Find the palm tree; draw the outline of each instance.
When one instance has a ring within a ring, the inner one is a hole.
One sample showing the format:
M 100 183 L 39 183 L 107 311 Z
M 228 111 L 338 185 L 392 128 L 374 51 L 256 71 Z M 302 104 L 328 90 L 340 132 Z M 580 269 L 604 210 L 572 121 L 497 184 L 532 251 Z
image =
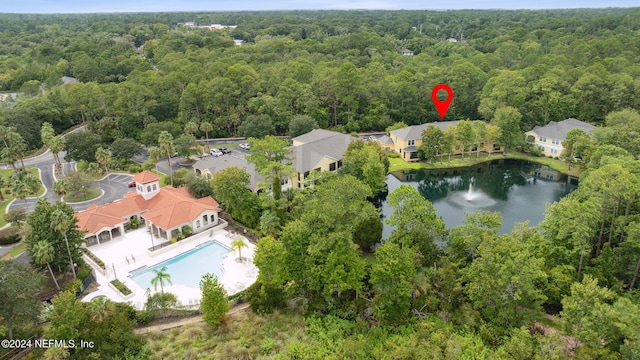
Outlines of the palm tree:
M 69 193 L 70 189 L 69 184 L 66 180 L 62 179 L 61 180 L 55 181 L 53 185 L 53 190 L 56 195 L 60 196 L 61 201 L 63 201 L 63 197 L 67 194 Z
M 209 150 L 209 131 L 210 133 L 213 129 L 213 125 L 211 123 L 204 121 L 200 124 L 200 130 L 204 132 L 205 132 L 206 142 L 207 146 L 207 150 Z
M 109 163 L 111 162 L 112 158 L 111 154 L 108 150 L 104 149 L 100 146 L 96 151 L 95 155 L 96 161 L 100 164 L 104 166 L 106 175 L 108 180 L 109 186 L 111 188 L 109 173 Z
M 28 149 L 28 147 L 24 139 L 18 132 L 14 131 L 10 131 L 8 135 L 8 139 L 10 151 L 20 160 L 21 165 L 21 169 L 25 170 L 24 159 L 25 154 Z
M 156 275 L 151 279 L 151 283 L 154 287 L 155 288 L 153 289 L 157 291 L 157 285 L 159 284 L 161 288 L 161 292 L 164 293 L 163 288 L 164 284 L 166 283 L 170 285 L 172 285 L 171 276 L 167 271 L 167 267 L 165 266 L 160 269 L 154 269 L 153 272 Z
M 54 259 L 54 249 L 52 245 L 48 242 L 44 240 L 40 240 L 34 244 L 31 254 L 30 254 L 35 263 L 39 265 L 47 265 L 57 290 L 61 290 L 55 277 L 50 264 Z
M 242 261 L 241 250 L 242 248 L 246 248 L 248 247 L 246 243 L 245 245 L 244 239 L 241 237 L 240 237 L 231 242 L 231 250 L 233 251 L 237 250 L 239 255 L 238 260 L 241 261 Z
M 171 165 L 171 155 L 173 154 L 174 148 L 173 136 L 167 131 L 162 131 L 159 135 L 158 142 L 160 148 L 166 156 L 169 168 L 171 186 L 173 186 L 172 170 Z
M 89 163 L 86 171 L 93 176 L 97 177 L 100 175 L 101 171 L 99 164 L 95 163 L 91 162 L 93 163 Z M 102 193 L 101 184 L 99 178 L 96 182 L 101 193 Z M 104 196 L 102 196 L 102 202 L 104 205 Z M 86 193 L 82 194 L 86 196 Z
M 233 114 L 229 116 L 229 123 L 232 127 L 233 125 L 233 132 L 234 136 L 237 136 L 237 128 L 241 123 L 239 116 L 237 114 Z
M 52 212 L 51 217 L 51 228 L 52 230 L 60 232 L 64 237 L 67 249 L 71 268 L 73 273 L 74 279 L 78 278 L 77 277 L 70 250 L 67 234 L 71 228 L 73 224 L 72 217 L 70 216 L 62 210 L 58 208 Z
M 13 195 L 18 199 L 23 200 L 26 206 L 26 199 L 31 192 L 27 185 L 24 182 L 20 181 L 14 181 L 11 185 L 10 190 Z
M 59 136 L 55 136 L 50 140 L 48 145 L 54 157 L 56 164 L 56 171 L 61 172 L 62 168 L 62 165 L 60 160 L 59 153 L 64 149 L 65 145 L 65 141 L 63 137 L 58 135 Z
M 184 130 L 186 134 L 190 135 L 195 136 L 195 133 L 198 131 L 199 127 L 197 121 L 197 119 L 192 119 L 191 121 L 187 122 L 184 126 Z
M 30 173 L 23 171 L 18 171 L 11 179 L 10 191 L 14 194 L 15 197 L 22 200 L 26 203 L 26 198 L 32 194 L 37 193 L 40 183 L 37 177 Z
M 162 156 L 162 151 L 159 147 L 155 146 L 151 146 L 147 151 L 148 155 L 148 159 L 152 161 L 156 166 L 156 172 L 157 170 L 157 164 Z
M 101 322 L 111 315 L 115 314 L 115 305 L 112 301 L 102 295 L 93 299 L 87 303 L 89 310 L 90 315 L 90 319 L 96 321 Z

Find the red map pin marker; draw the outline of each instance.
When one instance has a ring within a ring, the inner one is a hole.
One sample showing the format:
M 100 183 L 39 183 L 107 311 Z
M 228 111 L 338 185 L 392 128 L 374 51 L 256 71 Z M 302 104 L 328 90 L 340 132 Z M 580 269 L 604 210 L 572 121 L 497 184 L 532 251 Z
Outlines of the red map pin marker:
M 448 85 L 444 84 L 438 84 L 433 88 L 431 96 L 435 106 L 439 114 L 441 119 L 444 119 L 446 113 L 453 99 L 454 94 L 452 90 Z M 437 92 L 440 90 L 445 90 L 448 94 L 446 100 L 440 101 L 437 96 Z

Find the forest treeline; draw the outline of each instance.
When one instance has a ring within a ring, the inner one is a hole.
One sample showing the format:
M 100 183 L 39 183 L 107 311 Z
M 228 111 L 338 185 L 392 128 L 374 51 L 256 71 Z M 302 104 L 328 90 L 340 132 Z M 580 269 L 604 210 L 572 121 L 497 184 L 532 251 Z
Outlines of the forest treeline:
M 139 141 L 143 129 L 152 122 L 208 122 L 214 126 L 213 136 L 236 135 L 239 126 L 252 114 L 271 121 L 274 133 L 285 134 L 292 116 L 304 114 L 313 117 L 321 127 L 335 127 L 349 131 L 381 130 L 398 121 L 411 125 L 440 119 L 430 100 L 432 86 L 447 82 L 456 93 L 446 119 L 491 120 L 497 107 L 512 106 L 522 114 L 520 129 L 529 130 L 534 126 L 573 117 L 599 125 L 610 111 L 640 108 L 639 22 L 640 8 L 624 9 L 533 11 L 331 11 L 45 15 L 0 14 L 0 90 L 18 91 L 28 96 L 1 110 L 4 124 L 15 127 L 32 148 L 40 146 L 39 128 L 45 120 L 59 132 L 78 122 L 90 122 L 108 144 L 118 137 L 132 137 Z M 238 27 L 221 30 L 196 29 L 178 24 L 191 21 L 201 24 L 219 23 Z M 58 87 L 63 76 L 76 77 L 81 83 Z M 244 46 L 234 46 L 233 39 L 245 40 Z M 414 52 L 414 56 L 401 55 L 406 48 Z
M 434 208 L 414 187 L 402 186 L 387 196 L 393 212 L 385 221 L 396 230 L 379 246 L 382 222 L 370 199 L 384 187 L 389 163 L 376 143 L 353 142 L 347 151 L 341 171 L 317 174 L 313 189 L 258 194 L 246 191 L 250 177 L 243 169 L 231 168 L 217 172 L 206 186 L 232 217 L 262 234 L 253 260 L 260 270 L 258 281 L 244 293 L 254 310 L 263 324 L 286 316 L 297 325 L 284 335 L 272 333 L 276 323 L 257 330 L 252 322 L 237 341 L 226 341 L 225 327 L 183 338 L 178 345 L 152 342 L 147 346 L 130 334 L 137 313 L 127 309 L 128 319 L 104 316 L 122 325 L 122 338 L 137 342 L 113 341 L 101 356 L 117 358 L 127 349 L 143 358 L 198 358 L 220 352 L 220 358 L 404 358 L 591 359 L 640 358 L 638 289 L 640 270 L 639 138 L 640 120 L 639 9 L 549 11 L 353 11 L 68 15 L 0 15 L 0 87 L 23 93 L 16 101 L 6 101 L 1 110 L 3 133 L 21 141 L 7 142 L 2 156 L 22 154 L 23 147 L 37 148 L 44 141 L 53 149 L 65 146 L 71 156 L 88 147 L 86 161 L 98 160 L 96 146 L 110 146 L 113 157 L 128 142 L 132 150 L 140 150 L 135 141 L 157 146 L 171 159 L 173 136 L 206 137 L 248 135 L 259 126 L 262 139 L 251 139 L 251 161 L 276 189 L 290 169 L 282 160 L 290 158 L 287 140 L 264 135 L 286 133 L 304 115 L 320 126 L 349 131 L 382 130 L 400 123 L 415 124 L 440 119 L 431 102 L 431 87 L 447 82 L 456 94 L 446 119 L 481 120 L 501 124 L 501 118 L 518 119 L 520 131 L 572 116 L 602 126 L 591 135 L 573 131 L 564 143 L 563 159 L 580 160 L 583 168 L 579 189 L 548 208 L 539 229 L 518 223 L 511 233 L 500 235 L 501 215 L 487 212 L 467 215 L 464 224 L 448 230 Z M 234 29 L 214 31 L 178 25 L 188 21 L 237 25 Z M 57 138 L 49 128 L 60 132 L 79 122 L 88 124 L 89 132 Z M 63 296 L 54 301 L 55 315 L 82 306 Z M 80 82 L 61 86 L 62 76 L 76 77 Z M 273 338 L 255 339 L 260 332 L 270 332 Z M 161 158 L 151 155 L 150 169 Z M 235 47 L 234 38 L 246 41 Z M 404 57 L 405 48 L 415 53 Z

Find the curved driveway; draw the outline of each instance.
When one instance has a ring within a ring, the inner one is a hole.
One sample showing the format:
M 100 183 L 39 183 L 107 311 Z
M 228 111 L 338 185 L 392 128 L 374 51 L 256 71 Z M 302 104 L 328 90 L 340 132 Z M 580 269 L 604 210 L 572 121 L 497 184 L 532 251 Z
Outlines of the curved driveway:
M 53 192 L 53 184 L 56 180 L 54 172 L 54 159 L 51 152 L 48 150 L 40 155 L 30 158 L 24 160 L 25 166 L 39 168 L 40 178 L 45 188 L 45 193 L 39 197 L 27 198 L 26 201 L 18 200 L 12 201 L 7 207 L 6 212 L 14 208 L 23 207 L 29 212 L 33 211 L 36 203 L 39 198 L 44 198 L 53 203 L 61 199 Z M 106 177 L 94 183 L 92 187 L 102 189 L 103 195 L 95 199 L 81 203 L 70 204 L 74 210 L 79 211 L 86 209 L 92 204 L 104 204 L 123 198 L 125 193 L 131 190 L 127 186 L 131 179 L 131 175 L 113 173 Z M 209 139 L 209 145 L 237 142 L 245 138 L 233 138 L 231 139 Z M 156 166 L 156 169 L 166 174 L 170 172 L 166 159 L 161 159 Z M 175 171 L 183 167 L 180 162 L 184 159 L 180 157 L 172 158 L 172 170 Z M 75 170 L 75 162 L 63 162 L 63 174 Z M 147 158 L 146 151 L 139 156 L 134 157 L 134 160 L 143 163 Z M 86 126 L 82 126 L 70 132 L 84 131 Z M 65 152 L 60 152 L 60 158 L 64 159 Z M 236 149 L 239 152 L 244 150 Z
M 25 208 L 29 213 L 33 210 L 38 199 L 44 198 L 53 203 L 61 199 L 53 192 L 53 184 L 56 180 L 54 172 L 54 166 L 55 162 L 51 152 L 48 149 L 45 153 L 24 160 L 25 166 L 38 168 L 40 177 L 46 192 L 39 197 L 26 198 L 27 201 L 17 200 L 12 201 L 7 207 L 6 211 L 20 207 Z M 99 188 L 103 191 L 103 195 L 95 199 L 82 203 L 70 204 L 74 210 L 79 211 L 84 210 L 92 204 L 101 204 L 111 202 L 123 198 L 124 194 L 130 190 L 127 186 L 131 179 L 131 175 L 112 173 L 109 177 L 105 177 L 99 181 L 93 183 L 91 187 Z M 63 162 L 63 174 L 75 170 L 75 162 Z M 81 127 L 71 132 L 83 131 L 85 127 Z M 64 159 L 65 152 L 60 152 L 60 158 Z

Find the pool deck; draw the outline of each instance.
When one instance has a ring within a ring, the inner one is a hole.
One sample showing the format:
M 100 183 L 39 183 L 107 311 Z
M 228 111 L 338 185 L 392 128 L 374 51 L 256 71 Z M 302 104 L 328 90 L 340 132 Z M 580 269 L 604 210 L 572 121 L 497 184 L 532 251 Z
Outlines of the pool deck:
M 228 253 L 222 263 L 224 274 L 219 280 L 230 296 L 245 289 L 256 281 L 258 270 L 253 264 L 253 257 L 255 250 L 255 246 L 239 234 L 235 234 L 223 229 L 206 230 L 176 243 L 154 251 L 152 255 L 147 249 L 152 247 L 152 240 L 150 233 L 143 228 L 130 231 L 105 243 L 92 246 L 87 248 L 105 263 L 107 271 L 94 267 L 99 286 L 98 290 L 87 295 L 81 300 L 88 301 L 99 296 L 104 296 L 116 302 L 128 302 L 138 309 L 143 308 L 147 298 L 147 289 L 143 289 L 129 278 L 129 273 L 134 270 L 145 266 L 149 267 L 193 249 L 202 244 L 212 241 L 216 241 L 231 248 L 231 242 L 238 238 L 243 238 L 247 247 L 242 249 L 243 262 L 237 261 L 237 251 Z M 200 301 L 201 295 L 199 290 L 177 285 L 165 285 L 163 291 L 172 293 L 176 295 L 180 304 L 186 307 L 197 307 Z M 114 289 L 109 283 L 116 278 L 123 282 L 134 293 L 128 296 L 124 296 Z M 158 245 L 161 241 L 154 237 L 153 245 Z M 149 289 L 153 293 L 155 289 Z

